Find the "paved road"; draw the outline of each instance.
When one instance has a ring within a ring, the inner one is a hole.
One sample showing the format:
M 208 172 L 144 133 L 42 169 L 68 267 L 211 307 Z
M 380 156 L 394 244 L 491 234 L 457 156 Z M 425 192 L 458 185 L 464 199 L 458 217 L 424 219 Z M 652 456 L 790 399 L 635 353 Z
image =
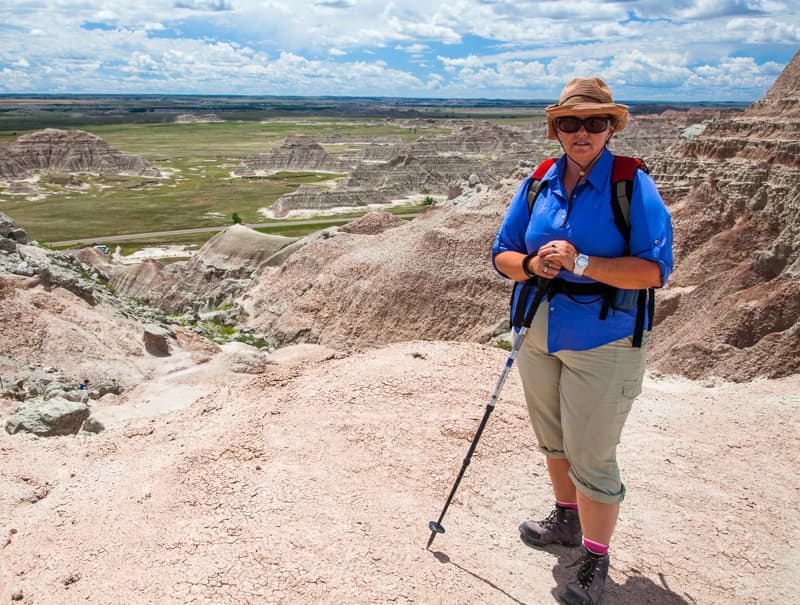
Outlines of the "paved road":
M 198 233 L 222 231 L 231 225 L 224 226 L 186 229 L 156 232 L 95 237 L 54 242 L 48 242 L 48 245 L 53 247 L 70 246 L 80 244 L 87 244 L 113 242 L 179 235 Z M 279 226 L 297 226 L 309 224 L 332 224 L 352 221 L 359 217 L 344 218 L 340 217 L 327 219 L 315 219 L 254 224 L 246 224 L 251 228 L 259 228 Z M 399 215 L 404 218 L 418 216 L 414 214 Z

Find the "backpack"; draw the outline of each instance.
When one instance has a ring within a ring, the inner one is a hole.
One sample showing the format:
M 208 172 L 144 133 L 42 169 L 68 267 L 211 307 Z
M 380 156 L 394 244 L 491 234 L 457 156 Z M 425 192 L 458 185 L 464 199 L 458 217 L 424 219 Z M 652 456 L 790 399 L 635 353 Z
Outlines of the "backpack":
M 622 290 L 603 284 L 572 284 L 556 278 L 547 284 L 547 292 L 549 297 L 558 292 L 569 294 L 600 294 L 604 297 L 599 319 L 606 319 L 609 309 L 615 307 L 615 302 L 628 293 L 635 295 L 637 311 L 632 346 L 641 348 L 646 314 L 648 318 L 647 331 L 652 330 L 655 307 L 655 288 L 632 291 Z M 649 174 L 649 170 L 643 160 L 631 157 L 614 155 L 611 179 L 612 192 L 610 201 L 616 227 L 624 238 L 624 254 L 630 255 L 630 201 L 632 194 L 634 177 L 637 169 Z M 534 204 L 546 182 L 545 176 L 556 161 L 556 158 L 547 158 L 533 172 L 527 195 L 529 212 L 532 214 Z

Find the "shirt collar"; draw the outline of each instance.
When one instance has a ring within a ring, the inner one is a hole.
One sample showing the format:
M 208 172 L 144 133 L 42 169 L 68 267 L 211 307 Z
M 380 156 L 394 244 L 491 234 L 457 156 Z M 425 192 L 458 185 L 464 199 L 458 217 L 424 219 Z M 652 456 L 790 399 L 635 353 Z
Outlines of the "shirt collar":
M 613 155 L 606 146 L 589 174 L 586 178 L 586 182 L 590 184 L 595 190 L 601 193 L 605 190 L 610 180 L 610 176 L 613 165 Z M 565 165 L 568 160 L 566 154 L 563 154 L 558 160 L 555 167 L 556 173 L 556 177 L 561 183 Z
M 586 178 L 587 182 L 591 184 L 598 192 L 603 192 L 610 181 L 610 176 L 613 165 L 613 154 L 605 147 L 594 166 Z

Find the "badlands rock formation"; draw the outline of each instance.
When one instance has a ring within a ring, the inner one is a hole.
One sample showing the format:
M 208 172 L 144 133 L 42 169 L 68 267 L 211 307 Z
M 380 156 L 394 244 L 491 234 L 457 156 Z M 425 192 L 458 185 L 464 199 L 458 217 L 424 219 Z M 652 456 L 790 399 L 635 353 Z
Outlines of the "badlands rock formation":
M 46 172 L 112 174 L 129 174 L 156 177 L 161 173 L 139 156 L 123 153 L 111 146 L 98 136 L 79 130 L 63 130 L 48 128 L 18 138 L 10 143 L 0 144 L 0 178 L 9 180 L 26 178 L 34 174 Z
M 110 264 L 105 256 L 92 254 L 91 258 L 84 257 L 85 261 L 101 267 L 107 274 L 116 291 L 127 296 L 145 299 L 151 304 L 167 311 L 195 311 L 208 310 L 226 302 L 232 302 L 236 297 L 264 267 L 283 249 L 296 241 L 292 238 L 260 233 L 242 225 L 233 225 L 211 238 L 189 261 L 177 262 L 166 266 L 154 260 L 132 265 Z
M 175 123 L 210 123 L 223 122 L 223 120 L 213 113 L 208 113 L 206 114 L 180 114 L 175 117 Z
M 293 192 L 282 196 L 270 209 L 275 216 L 282 216 L 293 209 L 324 209 L 345 206 L 359 206 L 384 204 L 420 193 L 442 196 L 447 194 L 451 181 L 468 179 L 473 173 L 484 183 L 493 183 L 508 175 L 521 160 L 529 160 L 543 149 L 548 149 L 553 146 L 536 139 L 529 130 L 503 127 L 487 123 L 467 123 L 456 122 L 449 124 L 455 131 L 451 134 L 422 138 L 406 145 L 398 139 L 385 139 L 373 141 L 355 158 L 356 166 L 342 170 L 348 173 L 347 178 L 337 182 L 334 187 L 304 186 Z M 296 137 L 292 140 L 307 148 L 305 155 L 312 157 L 320 153 L 309 137 Z M 274 171 L 282 164 L 269 164 Z M 298 150 L 300 156 L 305 154 Z
M 756 376 L 785 376 L 799 371 L 800 360 L 800 56 L 798 52 L 764 98 L 739 116 L 712 120 L 699 136 L 676 145 L 653 166 L 653 173 L 666 200 L 670 201 L 676 236 L 675 254 L 678 262 L 662 307 L 672 313 L 664 320 L 652 349 L 655 367 L 696 377 L 712 374 L 743 380 Z
M 304 135 L 296 135 L 287 138 L 282 145 L 268 152 L 244 158 L 234 172 L 238 176 L 257 176 L 282 171 L 319 171 L 337 173 L 343 173 L 349 170 L 350 166 L 338 160 L 327 152 L 311 137 Z
M 668 290 L 659 293 L 659 334 L 651 346 L 651 363 L 654 368 L 696 377 L 717 375 L 742 381 L 755 376 L 787 376 L 800 369 L 800 303 L 798 218 L 800 182 L 796 162 L 800 121 L 791 115 L 798 92 L 797 79 L 782 77 L 767 97 L 783 100 L 771 110 L 764 102 L 744 114 L 711 120 L 700 135 L 676 144 L 653 159 L 653 174 L 674 215 L 676 268 Z M 426 338 L 487 340 L 507 314 L 507 286 L 493 273 L 488 258 L 491 240 L 519 180 L 512 179 L 487 189 L 474 188 L 409 224 L 385 231 L 380 238 L 330 231 L 314 237 L 281 268 L 263 273 L 244 298 L 251 325 L 283 342 L 311 341 L 337 347 L 404 340 L 423 333 Z M 790 75 L 796 68 L 797 57 L 786 69 Z

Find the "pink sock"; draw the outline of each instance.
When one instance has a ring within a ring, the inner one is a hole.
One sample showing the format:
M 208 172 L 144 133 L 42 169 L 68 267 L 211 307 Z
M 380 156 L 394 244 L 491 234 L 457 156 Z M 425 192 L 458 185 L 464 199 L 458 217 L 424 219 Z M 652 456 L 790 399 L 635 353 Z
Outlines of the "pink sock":
M 596 542 L 584 537 L 583 542 L 584 547 L 590 552 L 594 554 L 602 556 L 607 555 L 609 550 L 609 546 Z
M 576 510 L 578 509 L 577 503 L 571 503 L 556 501 L 557 506 L 561 508 L 564 508 Z

